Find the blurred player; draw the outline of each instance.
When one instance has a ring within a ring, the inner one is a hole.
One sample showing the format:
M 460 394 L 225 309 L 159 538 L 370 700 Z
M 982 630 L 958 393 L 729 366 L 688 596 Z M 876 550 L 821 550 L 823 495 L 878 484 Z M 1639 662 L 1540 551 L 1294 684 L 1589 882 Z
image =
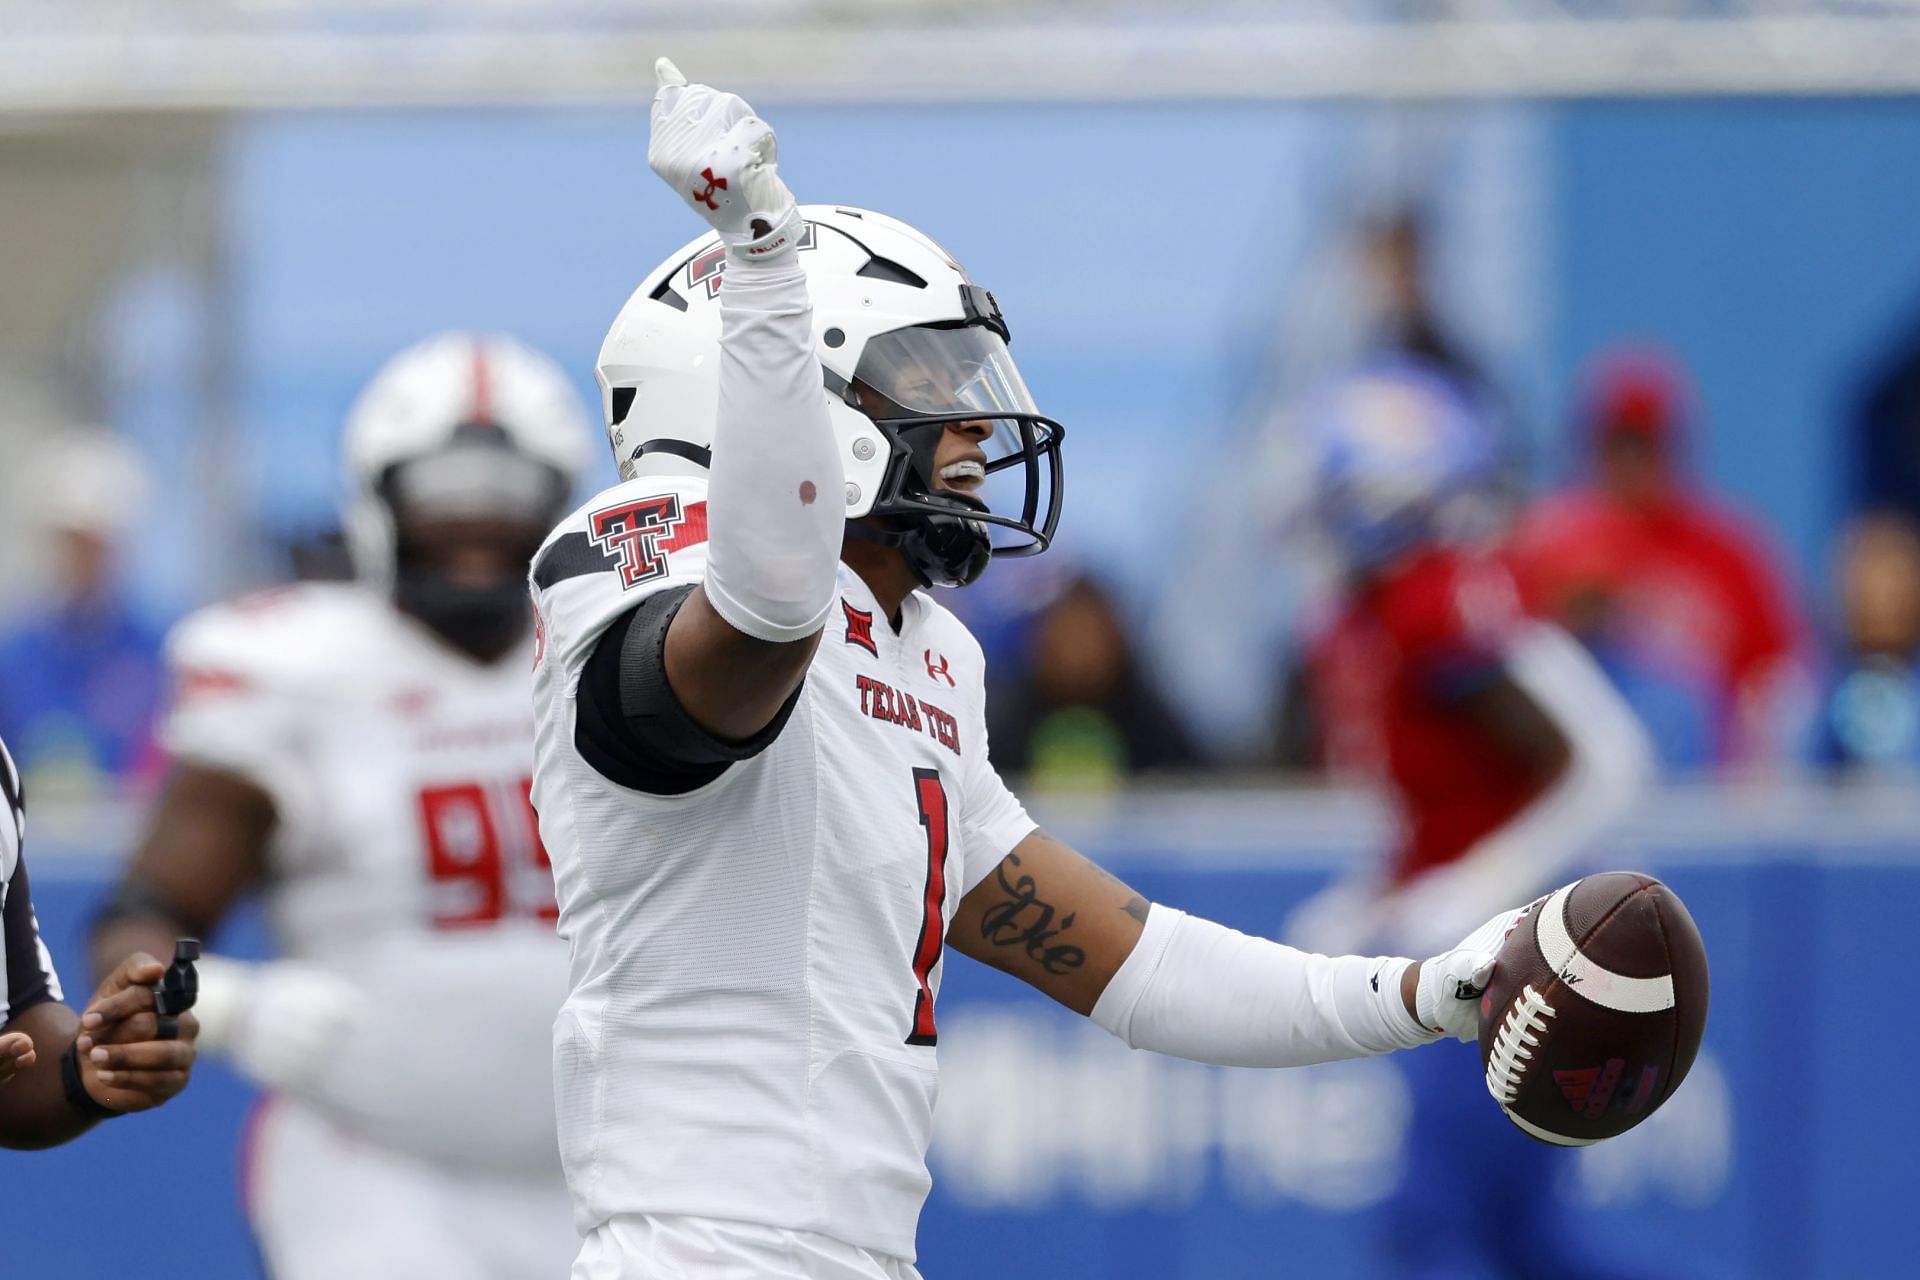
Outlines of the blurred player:
M 561 1147 L 585 1240 L 574 1277 L 910 1277 L 931 1131 L 942 941 L 1030 983 L 1134 1045 L 1219 1063 L 1280 1066 L 1377 1053 L 1473 1032 L 1476 996 L 1509 911 L 1436 960 L 1309 956 L 1149 903 L 1029 821 L 988 760 L 980 646 L 923 588 L 971 583 L 994 556 L 1044 550 L 1058 514 L 1061 427 L 1038 414 L 1010 356 L 1000 307 L 940 246 L 908 225 L 869 211 L 797 205 L 776 172 L 773 132 L 738 97 L 690 85 L 663 59 L 649 163 L 717 231 L 685 247 L 639 286 L 603 346 L 599 371 L 621 484 L 566 518 L 535 558 L 532 580 L 546 645 L 536 669 L 536 803 L 554 862 L 574 986 L 554 1032 Z
M 551 881 L 529 800 L 533 634 L 523 575 L 544 531 L 564 509 L 582 466 L 587 434 L 578 397 L 552 361 L 508 338 L 445 333 L 400 353 L 360 396 L 346 427 L 347 533 L 361 582 L 291 586 L 203 611 L 182 623 L 168 643 L 177 695 L 163 734 L 176 763 L 135 859 L 95 930 L 94 957 L 102 967 L 184 929 L 208 933 L 246 891 L 261 890 L 283 959 L 258 965 L 211 957 L 201 967 L 204 1043 L 274 1095 L 250 1134 L 244 1175 L 250 1214 L 277 1280 L 443 1276 L 514 1278 L 559 1275 L 575 1248 L 554 1141 L 549 1045 L 566 978 Z
M 162 1024 L 157 1015 L 153 986 L 167 967 L 144 953 L 130 956 L 107 976 L 79 1018 L 65 1004 L 52 959 L 38 931 L 24 859 L 25 810 L 21 779 L 4 743 L 0 741 L 0 1147 L 37 1150 L 70 1141 L 104 1119 L 160 1105 L 185 1089 L 193 1062 L 198 1025 L 191 1012 Z
M 1489 492 L 1497 477 L 1489 433 L 1455 383 L 1417 361 L 1395 357 L 1341 380 L 1313 415 L 1321 444 L 1317 521 L 1338 550 L 1346 573 L 1338 614 L 1312 647 L 1310 680 L 1329 764 L 1376 780 L 1395 804 L 1403 830 L 1384 871 L 1341 882 L 1304 906 L 1287 931 L 1288 940 L 1308 949 L 1418 948 L 1454 936 L 1517 894 L 1531 897 L 1570 877 L 1567 867 L 1637 795 L 1651 766 L 1645 734 L 1582 649 L 1557 628 L 1525 617 L 1506 569 L 1475 546 L 1491 529 Z M 1514 1135 L 1486 1097 L 1470 1052 L 1423 1054 L 1404 1069 L 1416 1088 L 1408 1169 L 1379 1235 L 1395 1276 L 1584 1276 L 1600 1274 L 1577 1256 L 1552 1216 L 1554 1152 Z

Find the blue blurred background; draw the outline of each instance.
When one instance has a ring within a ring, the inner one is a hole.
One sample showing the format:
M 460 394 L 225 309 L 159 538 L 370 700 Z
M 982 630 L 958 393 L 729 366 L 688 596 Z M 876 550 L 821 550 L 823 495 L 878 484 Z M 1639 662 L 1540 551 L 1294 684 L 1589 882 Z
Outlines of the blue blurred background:
M 1902 212 L 1914 194 L 1920 105 L 1893 99 L 1377 107 L 1280 103 L 814 106 L 771 103 L 801 197 L 870 205 L 931 228 L 1004 300 L 1021 365 L 1043 408 L 1074 430 L 1072 508 L 1051 571 L 1070 560 L 1108 581 L 1215 756 L 1240 757 L 1258 745 L 1301 590 L 1285 534 L 1291 432 L 1283 410 L 1365 345 L 1379 308 L 1364 260 L 1368 225 L 1403 209 L 1420 214 L 1433 308 L 1512 406 L 1517 461 L 1535 486 L 1580 476 L 1584 456 L 1573 410 L 1583 368 L 1618 343 L 1652 343 L 1684 369 L 1697 395 L 1679 450 L 1703 486 L 1762 527 L 1788 593 L 1816 631 L 1833 612 L 1835 539 L 1865 498 L 1866 400 L 1920 326 L 1920 245 Z M 127 588 L 142 618 L 160 625 L 197 603 L 285 573 L 286 548 L 334 525 L 339 422 L 372 368 L 415 336 L 445 327 L 504 328 L 559 356 L 589 396 L 598 338 L 634 283 L 686 237 L 683 214 L 651 191 L 640 112 L 491 112 L 249 115 L 219 132 L 206 159 L 219 261 L 203 274 L 163 261 L 109 280 L 85 320 L 100 327 L 84 348 L 67 414 L 89 410 L 138 445 L 157 495 L 189 493 L 209 474 L 220 482 L 209 502 L 151 501 L 129 553 Z M 1226 179 L 1186 156 L 1196 135 L 1239 167 Z M 33 569 L 18 542 L 6 561 L 16 598 L 28 593 Z M 1192 661 L 1194 607 L 1217 619 Z M 1225 181 L 1231 210 L 1209 201 Z
M 553 5 L 553 31 L 502 5 L 444 21 L 523 48 L 434 55 L 438 21 L 409 6 L 313 5 L 315 27 L 205 6 L 256 45 L 156 52 L 136 23 L 119 66 L 62 16 L 0 4 L 0 260 L 0 729 L 29 775 L 36 900 L 71 996 L 85 987 L 84 922 L 126 853 L 165 762 L 150 733 L 166 695 L 155 657 L 163 629 L 197 606 L 266 582 L 338 571 L 339 426 L 358 388 L 399 347 L 443 327 L 507 330 L 559 358 L 590 400 L 598 341 L 634 284 L 696 229 L 644 168 L 646 66 L 669 46 L 692 74 L 741 88 L 780 129 L 782 170 L 800 199 L 876 207 L 927 228 L 999 297 L 1039 406 L 1070 429 L 1066 522 L 1049 557 L 993 572 L 961 606 L 1008 680 L 1044 681 L 1033 638 L 1074 581 L 1096 583 L 1134 684 L 1163 705 L 1181 747 L 1149 760 L 1114 709 L 1091 736 L 1036 731 L 1018 766 L 1053 825 L 1153 896 L 1268 936 L 1313 889 L 1380 854 L 1388 810 L 1289 726 L 1293 687 L 1330 588 L 1324 554 L 1304 535 L 1306 402 L 1377 346 L 1436 344 L 1492 408 L 1515 527 L 1546 531 L 1512 548 L 1529 605 L 1586 640 L 1654 740 L 1662 785 L 1585 863 L 1647 867 L 1688 899 L 1714 958 L 1714 1014 L 1699 1066 L 1669 1109 L 1627 1139 L 1556 1158 L 1554 1180 L 1591 1250 L 1629 1276 L 1884 1277 L 1912 1270 L 1915 1120 L 1903 1079 L 1920 1046 L 1902 981 L 1920 962 L 1920 422 L 1920 90 L 1915 27 L 1895 6 L 1784 6 L 1806 43 L 1741 28 L 1747 6 L 1681 6 L 1683 32 L 1571 6 L 1509 32 L 1518 60 L 1420 61 L 1427 34 L 1480 38 L 1471 12 L 1368 10 L 1382 48 L 1351 63 L 1276 54 L 1292 28 L 1228 5 L 1205 6 L 1171 71 L 1145 57 L 1175 7 L 1117 4 L 972 15 L 942 6 L 644 5 L 660 32 L 585 2 Z M 1404 1168 L 1409 1089 L 1396 1062 L 1251 1077 L 1136 1056 L 960 960 L 941 1000 L 945 1083 L 921 1257 L 928 1277 L 1382 1275 L 1367 1243 Z M 212 1061 L 180 1104 L 47 1155 L 0 1154 L 0 1248 L 20 1276 L 257 1275 L 233 1172 L 250 1093 Z M 1709 601 L 1652 645 L 1583 627 L 1556 583 L 1632 596 L 1633 551 L 1598 531 L 1525 519 L 1558 490 L 1591 488 L 1598 358 L 1625 345 L 1658 361 L 1660 433 L 1687 499 L 1726 522 L 1758 582 L 1750 608 Z M 787 61 L 740 54 L 773 19 L 802 34 Z M 1488 1128 L 1466 1141 L 1492 1162 L 1521 1140 L 1487 1107 Z M 263 955 L 270 943 L 254 914 L 230 927 L 227 950 Z M 77 601 L 72 555 L 100 559 L 101 600 Z M 1296 13 L 1308 50 L 1344 17 Z M 138 1206 L 101 1230 L 92 1212 L 105 1199 Z

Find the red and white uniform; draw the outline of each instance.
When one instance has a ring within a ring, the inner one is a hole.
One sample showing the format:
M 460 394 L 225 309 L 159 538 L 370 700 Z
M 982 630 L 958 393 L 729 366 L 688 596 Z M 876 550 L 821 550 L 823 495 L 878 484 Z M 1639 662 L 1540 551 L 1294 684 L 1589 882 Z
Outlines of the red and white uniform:
M 561 1275 L 575 1248 L 556 1153 L 547 1044 L 565 985 L 565 947 L 554 934 L 552 884 L 529 801 L 532 722 L 527 696 L 533 643 L 489 666 L 464 658 L 373 591 L 349 584 L 288 587 L 202 611 L 180 624 L 167 644 L 178 696 L 164 727 L 164 743 L 181 760 L 238 774 L 269 794 L 278 814 L 262 894 L 281 956 L 328 968 L 366 992 L 362 1018 L 311 1096 L 277 1098 L 251 1138 L 250 1203 L 276 1275 L 327 1276 L 329 1251 L 347 1240 L 388 1240 L 397 1275 Z
M 640 478 L 604 492 L 560 525 L 536 561 L 534 593 L 545 647 L 536 669 L 535 805 L 553 863 L 564 935 L 572 946 L 572 991 L 557 1025 L 554 1048 L 561 1148 L 581 1230 L 592 1238 L 574 1274 L 622 1276 L 620 1256 L 676 1257 L 674 1246 L 635 1243 L 685 1234 L 668 1220 L 728 1220 L 793 1233 L 782 1249 L 822 1236 L 871 1259 L 811 1275 L 906 1275 L 930 1178 L 925 1163 L 935 1095 L 937 995 L 945 930 L 961 898 L 1035 827 L 988 763 L 981 649 L 961 623 L 922 591 L 905 600 L 897 634 L 860 579 L 842 566 L 834 607 L 789 721 L 768 747 L 684 796 L 656 797 L 610 783 L 575 748 L 576 689 L 586 660 L 607 625 L 651 592 L 701 581 L 705 568 L 705 481 Z M 596 1271 L 596 1247 L 613 1260 Z
M 1510 578 L 1498 562 L 1445 547 L 1430 547 L 1359 589 L 1311 649 L 1310 662 L 1322 712 L 1327 760 L 1335 769 L 1366 773 L 1386 783 L 1401 813 L 1404 830 L 1391 860 L 1390 879 L 1397 884 L 1456 858 L 1523 809 L 1539 790 L 1504 747 L 1457 709 L 1457 698 L 1506 674 L 1504 653 L 1526 621 Z
M 1373 777 L 1399 811 L 1402 832 L 1386 863 L 1384 883 L 1329 892 L 1319 909 L 1304 910 L 1295 936 L 1313 949 L 1368 943 L 1419 954 L 1443 947 L 1500 903 L 1548 889 L 1643 787 L 1651 771 L 1651 748 L 1635 718 L 1584 651 L 1565 632 L 1525 614 L 1510 575 L 1500 560 L 1438 543 L 1420 549 L 1359 585 L 1309 651 L 1330 766 Z M 1567 768 L 1550 780 L 1460 705 L 1463 698 L 1502 679 L 1514 683 L 1556 727 L 1570 750 Z M 1322 926 L 1344 914 L 1357 921 L 1347 939 L 1325 937 Z

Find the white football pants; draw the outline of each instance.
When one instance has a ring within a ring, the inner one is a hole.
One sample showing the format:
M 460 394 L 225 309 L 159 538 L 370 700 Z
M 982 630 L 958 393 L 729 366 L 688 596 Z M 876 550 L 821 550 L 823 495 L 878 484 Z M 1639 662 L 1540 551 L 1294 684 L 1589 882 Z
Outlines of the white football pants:
M 559 1280 L 580 1248 L 566 1186 L 557 1169 L 550 1180 L 446 1168 L 376 1146 L 292 1101 L 282 1098 L 265 1103 L 250 1127 L 242 1176 L 248 1211 L 270 1277 L 279 1280 Z
M 589 1234 L 574 1263 L 571 1280 L 921 1280 L 918 1270 L 902 1259 L 861 1249 L 820 1234 L 717 1219 L 672 1215 L 629 1215 L 612 1218 Z

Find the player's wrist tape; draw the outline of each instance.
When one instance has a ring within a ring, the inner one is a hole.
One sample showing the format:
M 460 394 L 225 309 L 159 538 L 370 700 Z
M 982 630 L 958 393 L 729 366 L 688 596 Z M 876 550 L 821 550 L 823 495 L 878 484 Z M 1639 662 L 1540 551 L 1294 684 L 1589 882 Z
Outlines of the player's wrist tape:
M 1092 1020 L 1131 1046 L 1220 1065 L 1282 1067 L 1368 1056 L 1430 1043 L 1437 1037 L 1415 1021 L 1400 994 L 1401 978 L 1413 961 L 1396 957 L 1318 956 L 1250 936 L 1157 904 L 1151 907 L 1143 934 L 1092 1010 Z
M 60 1072 L 63 1091 L 69 1107 L 78 1114 L 90 1120 L 102 1120 L 121 1116 L 125 1113 L 100 1103 L 86 1090 L 78 1057 L 77 1040 L 70 1043 L 60 1059 Z

